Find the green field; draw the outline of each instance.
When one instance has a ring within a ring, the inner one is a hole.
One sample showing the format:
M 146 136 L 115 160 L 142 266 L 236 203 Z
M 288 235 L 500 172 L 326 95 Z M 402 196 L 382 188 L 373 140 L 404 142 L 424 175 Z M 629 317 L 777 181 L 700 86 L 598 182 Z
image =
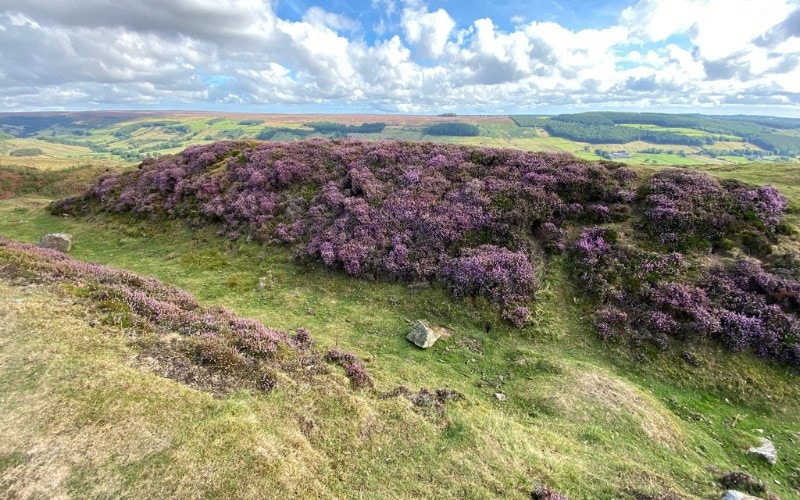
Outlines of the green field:
M 622 160 L 629 164 L 696 165 L 707 163 L 732 164 L 754 161 L 743 152 L 763 149 L 736 136 L 709 132 L 685 127 L 665 127 L 649 124 L 620 124 L 619 127 L 631 127 L 675 134 L 688 137 L 714 137 L 714 141 L 701 147 L 676 144 L 655 144 L 637 141 L 625 144 L 593 144 L 557 137 L 550 137 L 543 128 L 518 126 L 508 117 L 463 116 L 443 117 L 400 115 L 270 115 L 245 114 L 229 115 L 195 112 L 123 112 L 106 114 L 99 112 L 81 114 L 81 120 L 68 125 L 60 123 L 28 131 L 2 124 L 4 115 L 0 113 L 0 130 L 7 130 L 0 137 L 0 165 L 19 165 L 10 152 L 24 148 L 40 148 L 44 154 L 30 159 L 38 166 L 56 168 L 70 167 L 89 160 L 123 163 L 135 163 L 146 157 L 177 153 L 189 145 L 204 144 L 217 140 L 254 139 L 267 128 L 299 130 L 302 136 L 282 131 L 272 136 L 270 140 L 296 140 L 302 137 L 331 137 L 331 134 L 316 133 L 308 124 L 322 121 L 355 124 L 381 122 L 387 124 L 383 132 L 349 135 L 372 140 L 389 139 L 422 140 L 493 147 L 509 147 L 534 151 L 567 152 L 588 159 L 599 159 L 594 150 L 616 151 L 625 150 L 633 154 L 633 158 Z M 475 137 L 427 136 L 424 129 L 431 123 L 461 122 L 477 125 L 481 134 Z M 689 158 L 666 153 L 643 156 L 635 153 L 653 147 L 676 152 L 684 149 Z M 795 137 L 797 131 L 785 130 L 779 132 L 784 137 Z M 704 150 L 715 151 L 713 156 Z M 537 117 L 538 123 L 547 121 Z M 730 151 L 740 151 L 731 156 Z

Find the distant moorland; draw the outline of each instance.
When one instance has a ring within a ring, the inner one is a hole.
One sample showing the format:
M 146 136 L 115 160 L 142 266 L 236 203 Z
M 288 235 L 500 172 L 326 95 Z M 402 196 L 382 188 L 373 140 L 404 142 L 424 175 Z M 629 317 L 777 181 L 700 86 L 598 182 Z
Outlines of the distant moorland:
M 532 151 L 567 152 L 585 159 L 611 158 L 630 164 L 676 165 L 735 164 L 753 161 L 796 161 L 800 153 L 800 119 L 751 116 L 720 116 L 598 112 L 551 116 L 516 115 L 508 116 L 318 115 L 271 115 L 174 111 L 146 112 L 118 111 L 114 112 L 49 113 L 0 113 L 0 160 L 4 164 L 16 164 L 11 158 L 27 157 L 40 164 L 62 161 L 64 157 L 132 162 L 179 151 L 188 146 L 222 140 L 254 139 L 276 141 L 288 141 L 314 137 L 331 138 L 347 136 L 372 140 L 381 139 L 424 140 L 496 147 L 511 147 Z

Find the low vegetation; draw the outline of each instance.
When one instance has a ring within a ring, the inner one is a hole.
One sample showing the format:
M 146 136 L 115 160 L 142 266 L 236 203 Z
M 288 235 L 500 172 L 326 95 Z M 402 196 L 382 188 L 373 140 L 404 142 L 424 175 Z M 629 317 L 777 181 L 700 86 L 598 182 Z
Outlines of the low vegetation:
M 297 255 L 321 260 L 326 266 L 358 277 L 415 282 L 440 282 L 457 297 L 481 297 L 498 308 L 504 317 L 519 328 L 531 319 L 530 305 L 537 287 L 535 231 L 547 252 L 567 252 L 576 285 L 597 304 L 596 324 L 604 340 L 625 340 L 639 350 L 649 344 L 666 350 L 673 340 L 688 344 L 716 339 L 733 352 L 749 350 L 800 369 L 800 325 L 798 321 L 800 284 L 790 273 L 798 255 L 785 253 L 764 268 L 757 259 L 767 257 L 780 236 L 792 232 L 783 222 L 787 201 L 773 186 L 755 187 L 689 171 L 659 171 L 645 183 L 637 183 L 637 173 L 616 163 L 592 164 L 564 156 L 427 144 L 353 141 L 276 143 L 219 143 L 146 163 L 136 172 L 104 178 L 82 197 L 63 200 L 52 207 L 53 214 L 79 214 L 99 210 L 151 218 L 169 217 L 224 227 L 230 239 L 246 238 L 291 245 Z M 751 257 L 730 262 L 701 260 L 696 253 L 741 248 Z M 619 230 L 634 221 L 632 230 Z
M 511 116 L 519 127 L 542 127 L 554 136 L 592 144 L 621 144 L 637 141 L 643 141 L 655 144 L 669 144 L 701 147 L 732 136 L 738 138 L 774 155 L 792 157 L 800 154 L 800 138 L 787 135 L 783 131 L 797 129 L 800 125 L 800 119 L 744 116 L 713 116 L 648 113 L 600 112 L 558 115 L 545 119 L 533 116 Z
M 273 390 L 278 383 L 274 370 L 290 372 L 300 369 L 305 376 L 326 372 L 321 362 L 323 356 L 312 348 L 314 342 L 308 331 L 301 328 L 293 335 L 266 327 L 254 320 L 242 318 L 223 308 L 202 308 L 192 295 L 151 278 L 143 277 L 127 271 L 71 259 L 60 252 L 11 241 L 0 236 L 0 274 L 7 278 L 68 286 L 71 294 L 89 298 L 103 314 L 103 320 L 114 326 L 135 329 L 141 337 L 138 342 L 140 348 L 165 361 L 164 371 L 168 376 L 201 388 L 217 392 L 245 387 L 265 391 Z M 371 378 L 354 354 L 332 349 L 325 356 L 325 360 L 334 362 L 342 366 L 356 388 L 371 384 Z
M 312 139 L 289 143 L 219 142 L 145 160 L 137 169 L 104 171 L 95 167 L 43 173 L 10 166 L 0 211 L 0 428 L 0 487 L 18 496 L 243 496 L 276 495 L 346 497 L 694 498 L 717 497 L 724 487 L 787 499 L 797 494 L 798 335 L 797 168 L 793 164 L 703 167 L 714 176 L 683 168 L 662 170 L 580 160 L 568 155 L 430 143 Z M 75 237 L 74 259 L 18 242 L 35 242 L 45 232 L 69 232 Z M 414 319 L 425 319 L 443 337 L 429 350 L 417 349 L 404 339 Z M 774 467 L 746 452 L 768 436 L 780 451 Z M 204 118 L 191 133 L 209 134 L 238 129 L 238 118 L 210 123 Z
M 21 157 L 28 156 L 37 156 L 43 154 L 43 151 L 39 148 L 23 148 L 19 149 L 12 150 L 9 154 L 11 156 Z

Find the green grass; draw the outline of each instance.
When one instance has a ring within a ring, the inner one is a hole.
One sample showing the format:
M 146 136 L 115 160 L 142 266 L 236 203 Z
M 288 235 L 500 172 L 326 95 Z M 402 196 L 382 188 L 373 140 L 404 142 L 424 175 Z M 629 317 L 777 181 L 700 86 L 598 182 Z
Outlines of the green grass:
M 299 266 L 283 248 L 225 242 L 210 230 L 190 231 L 177 224 L 95 217 L 89 220 L 51 217 L 44 212 L 45 199 L 19 198 L 0 202 L 0 234 L 31 243 L 47 232 L 62 231 L 74 234 L 74 257 L 130 269 L 190 290 L 206 305 L 221 305 L 280 329 L 309 328 L 321 347 L 339 346 L 364 357 L 380 392 L 396 387 L 449 387 L 466 394 L 466 402 L 452 404 L 444 421 L 427 420 L 396 400 L 379 400 L 367 393 L 351 393 L 340 374 L 333 374 L 334 394 L 309 387 L 265 397 L 241 392 L 218 400 L 130 367 L 131 349 L 120 332 L 103 334 L 46 319 L 62 316 L 58 311 L 34 314 L 4 335 L 2 371 L 4 402 L 4 436 L 38 408 L 70 403 L 49 421 L 27 430 L 0 450 L 13 464 L 30 445 L 46 443 L 55 450 L 49 461 L 69 471 L 53 493 L 126 495 L 140 497 L 158 494 L 224 496 L 240 491 L 252 497 L 260 490 L 296 495 L 369 496 L 526 496 L 534 482 L 545 482 L 576 498 L 619 496 L 624 490 L 712 497 L 716 491 L 706 465 L 738 470 L 741 464 L 764 480 L 783 482 L 800 459 L 791 442 L 797 423 L 799 394 L 793 377 L 747 356 L 731 357 L 710 349 L 697 351 L 705 365 L 691 368 L 675 352 L 641 362 L 599 343 L 583 319 L 585 311 L 566 280 L 559 261 L 554 262 L 537 300 L 534 324 L 522 330 L 507 328 L 493 312 L 451 298 L 438 288 L 412 290 L 403 285 L 360 281 L 313 266 Z M 414 348 L 403 337 L 417 317 L 456 332 L 426 352 Z M 88 422 L 97 451 L 83 460 L 56 451 L 87 444 L 47 441 L 54 428 L 84 429 Z M 743 450 L 755 443 L 758 428 L 767 430 L 781 452 L 781 462 L 773 469 L 747 457 Z M 36 483 L 41 465 L 25 462 L 0 475 L 13 489 Z M 310 438 L 297 431 L 300 418 L 312 418 L 317 433 Z M 21 370 L 25 352 L 40 352 L 38 361 Z M 15 289 L 9 289 L 0 304 L 14 304 Z M 494 399 L 495 391 L 508 395 L 505 404 Z M 103 421 L 116 431 L 103 436 Z M 728 427 L 738 413 L 742 415 L 736 428 Z M 35 298 L 40 308 L 52 298 Z M 265 289 L 255 286 L 263 276 Z
M 102 172 L 88 167 L 58 173 L 16 168 L 6 170 L 25 178 L 0 205 L 0 235 L 32 243 L 48 232 L 73 233 L 73 257 L 129 269 L 191 291 L 206 306 L 220 305 L 279 329 L 308 328 L 322 349 L 337 346 L 362 356 L 379 393 L 403 384 L 411 389 L 448 387 L 465 394 L 465 401 L 449 404 L 445 418 L 424 416 L 399 399 L 380 400 L 373 391 L 353 391 L 335 368 L 320 386 L 293 380 L 267 396 L 241 391 L 217 398 L 154 375 L 137 361 L 129 330 L 87 326 L 97 312 L 61 288 L 12 286 L 0 276 L 0 435 L 0 488 L 14 496 L 145 497 L 185 496 L 464 497 L 527 497 L 536 482 L 544 482 L 574 498 L 606 498 L 673 493 L 687 498 L 719 496 L 709 465 L 724 470 L 748 470 L 783 498 L 795 496 L 788 477 L 800 466 L 800 452 L 795 443 L 800 422 L 800 390 L 792 374 L 747 355 L 731 356 L 710 345 L 692 348 L 699 365 L 686 364 L 680 351 L 634 359 L 627 348 L 600 343 L 586 319 L 590 312 L 566 278 L 565 264 L 558 258 L 539 270 L 543 285 L 533 306 L 535 322 L 523 329 L 509 328 L 484 304 L 453 299 L 440 288 L 411 289 L 407 285 L 356 280 L 314 264 L 299 264 L 284 247 L 232 242 L 217 237 L 214 229 L 191 230 L 176 222 L 95 216 L 81 219 L 49 216 L 44 209 L 52 198 L 71 194 Z M 800 164 L 765 163 L 741 165 L 692 166 L 718 176 L 779 187 L 795 204 L 800 203 Z M 593 156 L 579 144 L 502 124 L 482 125 L 487 135 L 470 139 L 477 144 L 504 145 Z M 419 318 L 454 331 L 428 351 L 417 350 L 404 339 L 412 321 Z M 744 453 L 762 434 L 771 437 L 779 448 L 779 463 L 772 468 Z M 234 119 L 212 124 L 193 118 L 199 136 L 231 127 Z M 420 133 L 410 128 L 387 128 L 381 137 L 420 139 Z M 648 173 L 656 167 L 643 164 L 635 168 Z
M 652 154 L 636 153 L 632 156 L 643 163 L 651 163 L 659 165 L 695 166 L 703 165 L 705 162 L 701 159 L 689 156 L 681 156 L 677 154 Z

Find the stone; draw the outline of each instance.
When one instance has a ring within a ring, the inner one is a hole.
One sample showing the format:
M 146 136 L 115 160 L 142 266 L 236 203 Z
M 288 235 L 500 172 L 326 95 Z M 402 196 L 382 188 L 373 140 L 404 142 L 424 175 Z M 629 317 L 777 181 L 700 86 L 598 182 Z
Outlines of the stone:
M 72 245 L 72 235 L 64 233 L 51 233 L 42 237 L 39 243 L 40 247 L 58 250 L 64 253 L 68 253 L 71 249 Z
M 736 490 L 726 490 L 722 496 L 722 500 L 761 500 L 760 497 L 757 497 L 746 494 Z
M 505 402 L 507 399 L 506 395 L 503 393 L 495 393 L 494 396 L 499 402 Z
M 757 447 L 752 447 L 748 449 L 748 453 L 759 456 L 763 458 L 772 465 L 776 464 L 777 458 L 777 451 L 772 441 L 766 438 L 760 438 L 761 445 Z
M 407 336 L 407 339 L 419 347 L 425 349 L 430 348 L 439 339 L 439 335 L 435 332 L 422 320 L 416 320 L 412 329 Z

